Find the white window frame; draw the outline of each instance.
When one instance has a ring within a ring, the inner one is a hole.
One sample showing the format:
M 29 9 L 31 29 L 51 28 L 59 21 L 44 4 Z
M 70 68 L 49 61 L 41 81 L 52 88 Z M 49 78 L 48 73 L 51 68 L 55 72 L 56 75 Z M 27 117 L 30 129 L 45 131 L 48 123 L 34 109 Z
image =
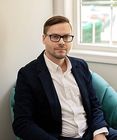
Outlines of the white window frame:
M 80 22 L 78 24 L 78 21 L 80 21 L 80 10 L 78 11 L 77 11 L 79 6 L 80 9 L 80 0 L 53 0 L 53 5 L 54 9 L 53 11 L 54 15 L 59 14 L 67 16 L 71 21 L 73 26 L 74 32 L 74 36 L 75 36 L 73 45 L 73 49 L 71 50 L 70 55 L 71 55 L 85 59 L 86 61 L 93 62 L 101 63 L 114 64 L 116 65 L 117 63 L 117 48 L 115 47 L 104 46 L 100 46 L 96 44 L 93 45 L 93 46 L 89 44 L 81 44 L 81 43 L 77 41 L 77 35 L 80 39 L 80 35 L 79 37 L 78 34 L 77 30 L 78 32 L 80 29 Z M 77 16 L 78 18 L 78 19 L 76 18 Z M 58 10 L 56 9 L 60 9 Z M 78 40 L 80 40 L 79 38 Z M 61 9 L 61 12 L 60 10 Z

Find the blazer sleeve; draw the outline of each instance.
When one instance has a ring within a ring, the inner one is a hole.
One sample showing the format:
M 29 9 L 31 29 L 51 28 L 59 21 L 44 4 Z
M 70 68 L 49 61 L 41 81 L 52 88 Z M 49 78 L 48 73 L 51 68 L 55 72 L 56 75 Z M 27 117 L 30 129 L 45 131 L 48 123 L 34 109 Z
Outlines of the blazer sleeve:
M 32 97 L 31 90 L 30 86 L 29 85 L 27 80 L 28 80 L 25 75 L 23 71 L 24 70 L 20 70 L 18 74 L 18 76 L 15 89 L 15 96 L 14 115 L 13 128 L 14 132 L 16 135 L 24 140 L 57 140 L 56 138 L 46 132 L 35 123 L 32 116 L 33 108 L 33 102 L 34 102 Z

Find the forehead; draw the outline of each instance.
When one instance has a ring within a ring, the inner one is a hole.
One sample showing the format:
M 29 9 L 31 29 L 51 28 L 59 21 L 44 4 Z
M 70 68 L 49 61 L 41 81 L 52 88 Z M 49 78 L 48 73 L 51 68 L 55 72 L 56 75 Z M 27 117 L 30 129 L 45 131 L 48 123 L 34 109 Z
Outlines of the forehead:
M 58 23 L 60 24 L 56 24 L 49 27 L 47 32 L 53 34 L 51 33 L 60 34 L 70 34 L 72 31 L 71 27 L 69 23 Z

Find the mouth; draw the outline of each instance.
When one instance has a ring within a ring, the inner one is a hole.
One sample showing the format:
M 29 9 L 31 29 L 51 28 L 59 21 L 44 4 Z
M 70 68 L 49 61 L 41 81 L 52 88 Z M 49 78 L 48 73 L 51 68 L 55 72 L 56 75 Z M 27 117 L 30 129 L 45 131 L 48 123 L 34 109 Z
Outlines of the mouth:
M 66 48 L 64 46 L 63 48 L 59 47 L 54 49 L 57 50 L 65 50 L 66 52 Z
M 54 49 L 57 51 L 62 52 L 66 52 L 66 49 Z

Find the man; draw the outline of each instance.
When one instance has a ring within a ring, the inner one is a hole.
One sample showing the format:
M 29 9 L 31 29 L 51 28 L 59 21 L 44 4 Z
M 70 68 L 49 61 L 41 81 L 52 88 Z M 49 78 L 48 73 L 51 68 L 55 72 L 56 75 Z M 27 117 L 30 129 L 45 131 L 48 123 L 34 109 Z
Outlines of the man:
M 43 44 L 45 45 L 45 49 L 40 55 L 37 59 L 31 62 L 24 67 L 20 69 L 17 80 L 16 84 L 16 88 L 14 112 L 14 117 L 13 128 L 16 135 L 20 137 L 24 140 L 87 140 L 117 140 L 117 131 L 109 128 L 107 124 L 104 119 L 103 113 L 100 105 L 96 97 L 92 86 L 91 75 L 87 65 L 84 60 L 67 56 L 68 53 L 71 48 L 74 36 L 72 34 L 72 27 L 69 21 L 66 17 L 60 16 L 54 16 L 47 20 L 44 25 L 43 34 Z

